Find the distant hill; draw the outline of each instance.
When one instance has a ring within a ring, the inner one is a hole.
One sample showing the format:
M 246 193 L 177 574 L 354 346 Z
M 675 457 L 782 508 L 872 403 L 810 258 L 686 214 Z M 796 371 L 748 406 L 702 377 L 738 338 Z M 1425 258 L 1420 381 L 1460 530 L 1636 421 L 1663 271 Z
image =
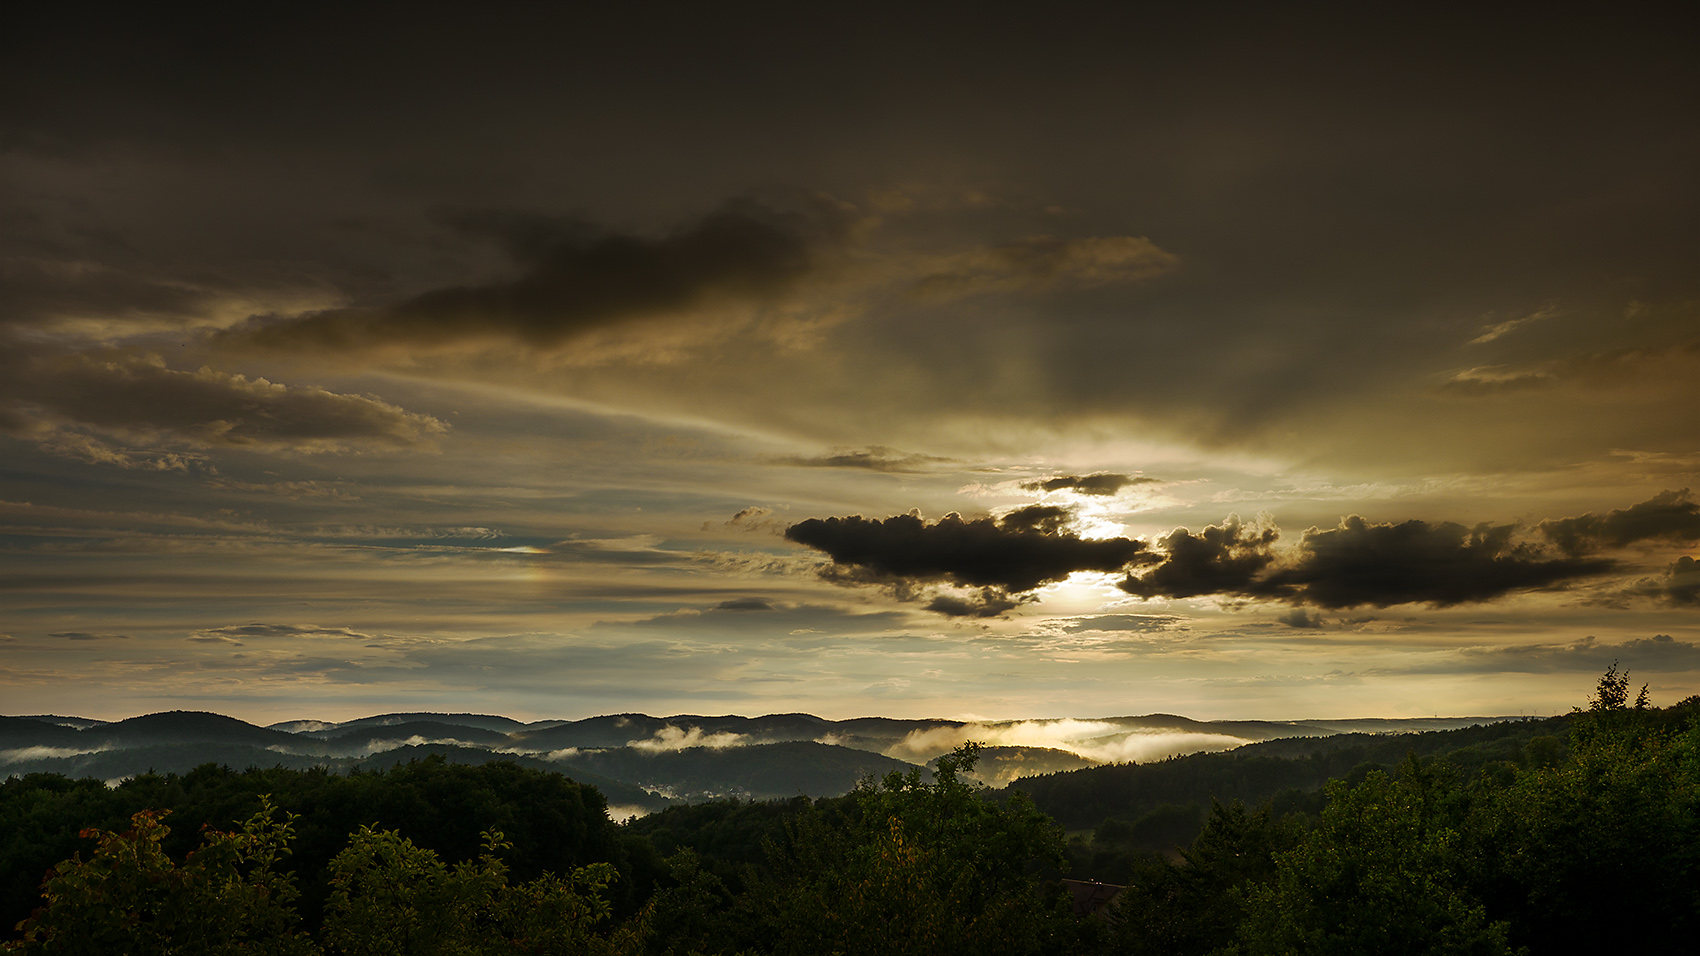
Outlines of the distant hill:
M 562 774 L 577 783 L 593 786 L 600 790 L 611 807 L 635 807 L 645 811 L 658 810 L 672 803 L 671 799 L 626 782 L 608 777 L 580 767 L 523 755 L 495 755 L 481 749 L 434 745 L 405 747 L 387 751 L 352 764 L 363 770 L 372 770 L 397 766 L 432 755 L 439 755 L 452 764 L 482 764 L 497 760 L 515 763 L 520 766 Z
M 86 753 L 117 749 L 130 749 L 182 744 L 276 748 L 282 753 L 320 752 L 323 746 L 310 738 L 260 727 L 229 717 L 207 712 L 173 711 L 135 717 L 111 723 L 100 723 L 80 730 L 31 718 L 0 718 L 0 752 L 25 747 L 48 746 Z
M 107 721 L 95 719 L 54 715 L 21 715 L 19 719 L 34 720 L 78 729 L 82 729 L 107 723 Z
M 377 725 L 342 726 L 332 730 L 311 734 L 341 752 L 352 746 L 368 750 L 389 749 L 399 745 L 429 743 L 450 743 L 454 745 L 496 748 L 514 747 L 515 738 L 509 733 L 467 725 L 457 725 L 432 721 L 411 721 L 393 724 Z
M 1328 780 L 1396 765 L 1408 754 L 1437 758 L 1468 773 L 1496 760 L 1519 760 L 1537 737 L 1562 738 L 1567 732 L 1569 716 L 1547 718 L 1509 721 L 1403 734 L 1345 734 L 1322 737 L 1293 737 L 1259 742 L 1224 752 L 1183 755 L 1151 763 L 1106 765 L 1016 779 L 1008 789 L 1025 791 L 1041 809 L 1067 827 L 1089 827 L 1111 817 L 1134 821 L 1167 805 L 1207 806 L 1212 798 L 1255 805 L 1284 794 L 1318 791 Z
M 300 748 L 304 742 L 300 736 L 267 729 L 216 713 L 192 711 L 173 711 L 135 717 L 78 731 L 84 739 L 118 747 L 139 747 L 170 744 L 206 743 L 211 744 L 242 744 L 259 747 Z
M 335 772 L 387 768 L 435 754 L 454 764 L 479 764 L 505 760 L 529 768 L 561 773 L 577 782 L 598 787 L 610 804 L 653 810 L 669 805 L 670 800 L 628 783 L 586 770 L 525 755 L 501 754 L 477 748 L 436 745 L 418 745 L 395 748 L 367 757 L 334 757 L 285 753 L 243 745 L 194 743 L 190 744 L 162 744 L 61 756 L 45 756 L 11 761 L 0 768 L 6 774 L 54 773 L 73 778 L 95 778 L 109 783 L 150 773 L 185 773 L 208 762 L 235 769 L 284 767 L 295 771 L 319 767 Z
M 849 792 L 865 776 L 881 776 L 893 770 L 911 770 L 915 765 L 863 751 L 802 740 L 770 744 L 757 744 L 719 749 L 702 747 L 655 753 L 626 748 L 582 752 L 563 761 L 568 767 L 583 768 L 687 800 L 732 796 L 754 799 L 786 798 L 796 796 L 836 796 Z
M 329 725 L 322 725 L 319 731 L 307 732 L 336 732 L 354 729 L 387 727 L 416 722 L 425 722 L 505 733 L 523 730 L 527 726 L 522 722 L 503 716 L 475 714 L 454 714 L 427 712 L 407 712 L 377 715 Z M 295 724 L 305 724 L 309 721 L 291 721 Z
M 861 780 L 934 759 L 970 739 L 984 743 L 976 776 L 993 787 L 1067 771 L 1087 772 L 1101 761 L 1148 760 L 1191 751 L 1225 750 L 1252 741 L 1234 752 L 1244 759 L 1303 757 L 1315 749 L 1370 751 L 1393 730 L 1432 730 L 1484 723 L 1487 718 L 1434 718 L 1414 720 L 1202 721 L 1168 713 L 1072 720 L 971 721 L 872 717 L 832 720 L 798 713 L 740 716 L 613 714 L 575 720 L 519 721 L 498 715 L 400 712 L 335 722 L 300 719 L 261 727 L 212 712 L 172 711 L 111 722 L 59 716 L 0 717 L 0 775 L 46 772 L 111 781 L 151 771 L 181 773 L 209 761 L 236 768 L 385 766 L 431 752 L 460 763 L 505 760 L 559 771 L 603 788 L 611 804 L 649 809 L 666 803 L 663 793 L 687 800 L 838 795 Z M 1265 775 L 1285 786 L 1311 786 L 1311 778 L 1285 766 Z
M 80 749 L 84 739 L 77 728 L 30 717 L 0 717 L 0 753 L 31 748 L 63 748 Z

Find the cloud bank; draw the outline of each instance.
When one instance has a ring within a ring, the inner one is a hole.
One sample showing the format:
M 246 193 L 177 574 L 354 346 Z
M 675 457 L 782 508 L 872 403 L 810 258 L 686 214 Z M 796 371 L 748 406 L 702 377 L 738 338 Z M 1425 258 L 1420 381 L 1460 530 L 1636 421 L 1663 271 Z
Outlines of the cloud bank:
M 1063 719 L 1002 722 L 971 722 L 910 731 L 901 741 L 884 751 L 885 755 L 921 763 L 973 741 L 989 746 L 1038 747 L 1064 751 L 1099 763 L 1142 762 L 1161 759 L 1178 754 L 1231 749 L 1252 742 L 1248 739 L 1227 735 L 1178 730 L 1134 730 L 1110 721 Z
M 1050 492 L 1066 490 L 1086 495 L 1111 496 L 1119 492 L 1122 488 L 1134 485 L 1156 483 L 1157 479 L 1153 478 L 1104 472 L 1085 475 L 1061 475 L 1022 483 L 1020 487 L 1029 491 Z
M 0 352 L 0 432 L 45 443 L 90 448 L 88 431 L 137 445 L 243 448 L 272 452 L 319 453 L 364 449 L 427 449 L 449 429 L 445 423 L 372 397 L 338 393 L 312 386 L 291 386 L 204 367 L 192 372 L 171 369 L 155 356 L 77 352 L 8 342 Z
M 746 735 L 728 731 L 705 733 L 701 727 L 692 726 L 688 730 L 669 723 L 655 732 L 650 738 L 627 741 L 626 746 L 649 753 L 671 752 L 696 748 L 722 749 L 747 745 L 750 741 Z
M 1591 512 L 1578 517 L 1542 521 L 1536 528 L 1552 543 L 1567 554 L 1577 556 L 1608 548 L 1621 548 L 1641 541 L 1662 539 L 1680 542 L 1700 541 L 1700 502 L 1695 502 L 1688 488 L 1674 491 L 1669 490 L 1625 509 L 1615 509 L 1601 516 Z
M 786 529 L 785 538 L 826 553 L 834 562 L 822 575 L 840 584 L 887 586 L 901 597 L 914 598 L 917 584 L 944 582 L 981 591 L 977 600 L 937 599 L 928 608 L 941 613 L 978 616 L 1001 613 L 1022 600 L 1017 596 L 1080 571 L 1115 572 L 1141 557 L 1145 543 L 1125 538 L 1084 539 L 1062 530 L 1056 509 L 1022 509 L 1013 520 L 986 518 L 967 520 L 952 512 L 930 525 L 916 513 L 880 519 L 852 516 L 805 520 Z
M 476 339 L 501 339 L 544 348 L 557 346 L 587 331 L 635 319 L 686 313 L 719 298 L 762 303 L 790 290 L 812 268 L 815 247 L 833 224 L 745 200 L 733 202 L 670 235 L 646 237 L 605 232 L 581 222 L 520 215 L 462 214 L 449 221 L 462 232 L 489 237 L 503 247 L 524 272 L 512 281 L 432 289 L 386 307 L 332 309 L 282 319 L 260 320 L 222 334 L 226 341 L 264 347 L 314 351 L 373 348 L 390 345 L 435 346 Z

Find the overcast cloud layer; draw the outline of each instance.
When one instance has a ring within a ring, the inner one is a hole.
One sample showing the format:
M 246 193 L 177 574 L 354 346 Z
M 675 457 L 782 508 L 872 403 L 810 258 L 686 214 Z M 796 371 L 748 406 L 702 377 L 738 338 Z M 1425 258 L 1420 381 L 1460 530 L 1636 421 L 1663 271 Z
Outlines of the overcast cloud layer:
M 1570 13 L 1320 4 L 1214 11 L 1084 4 L 1058 13 L 868 6 L 825 11 L 389 7 L 279 10 L 266 31 L 184 11 L 10 4 L 0 15 L 0 601 L 0 686 L 10 711 L 115 717 L 182 706 L 265 720 L 428 709 L 560 718 L 619 711 L 1034 718 L 1173 712 L 1204 718 L 1548 712 L 1578 703 L 1614 658 L 1664 702 L 1700 691 L 1700 250 L 1699 13 L 1669 3 Z

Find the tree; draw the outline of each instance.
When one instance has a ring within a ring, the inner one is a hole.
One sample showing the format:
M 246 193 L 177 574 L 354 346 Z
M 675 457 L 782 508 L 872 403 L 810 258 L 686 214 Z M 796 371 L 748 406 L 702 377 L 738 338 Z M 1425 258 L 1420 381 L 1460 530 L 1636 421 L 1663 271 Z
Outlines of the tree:
M 1313 953 L 1325 956 L 1356 954 L 1510 954 L 1506 923 L 1490 919 L 1485 906 L 1473 893 L 1465 870 L 1459 835 L 1447 807 L 1448 786 L 1411 757 L 1394 778 L 1375 770 L 1354 788 L 1337 781 L 1329 785 L 1329 803 L 1316 827 L 1297 848 L 1278 856 L 1274 879 L 1252 890 L 1240 934 L 1246 952 L 1253 954 Z
M 1680 705 L 1664 710 L 1628 703 L 1628 675 L 1614 665 L 1605 672 L 1588 710 L 1575 715 L 1568 758 L 1532 768 L 1473 810 L 1470 823 L 1482 870 L 1478 879 L 1491 908 L 1512 922 L 1512 941 L 1525 943 L 1536 952 L 1603 950 L 1619 944 L 1623 926 L 1634 926 L 1638 945 L 1651 952 L 1680 951 L 1700 930 L 1700 709 Z
M 1294 848 L 1302 833 L 1295 824 L 1276 821 L 1269 804 L 1253 812 L 1237 801 L 1229 805 L 1214 801 L 1202 832 L 1183 853 L 1180 865 L 1155 859 L 1136 875 L 1114 902 L 1114 935 L 1118 953 L 1174 956 L 1209 953 L 1231 943 L 1245 914 L 1244 899 L 1247 887 L 1274 875 L 1276 854 Z
M 161 846 L 170 831 L 161 813 L 146 810 L 133 815 L 131 829 L 122 833 L 90 829 L 80 835 L 98 843 L 87 861 L 75 856 L 54 868 L 42 886 L 46 904 L 21 924 L 23 939 L 5 944 L 5 952 L 36 954 L 144 954 L 305 956 L 319 951 L 309 938 L 296 930 L 294 877 L 275 868 L 288 851 L 293 818 L 286 814 L 280 823 L 268 802 L 235 833 L 203 829 L 201 845 L 178 865 Z
M 963 779 L 976 760 L 978 745 L 970 744 L 939 760 L 932 783 L 924 780 L 920 769 L 865 782 L 853 793 L 847 818 L 835 829 L 819 811 L 802 813 L 783 847 L 775 847 L 774 872 L 758 896 L 775 913 L 772 949 L 776 954 L 878 953 L 885 954 L 1010 954 L 1039 952 L 1046 942 L 1048 910 L 1032 874 L 1038 866 L 1062 863 L 1061 829 L 1020 794 L 1004 806 L 985 800 L 980 786 Z
M 565 878 L 548 873 L 518 886 L 507 883 L 507 868 L 495 855 L 509 846 L 499 833 L 487 833 L 478 859 L 448 866 L 431 850 L 419 847 L 395 831 L 376 831 L 363 826 L 331 864 L 331 890 L 323 936 L 330 947 L 349 956 L 475 956 L 518 953 L 607 956 L 641 951 L 641 923 L 602 937 L 594 931 L 610 915 L 611 906 L 602 894 L 615 877 L 615 869 L 605 862 L 578 868 Z

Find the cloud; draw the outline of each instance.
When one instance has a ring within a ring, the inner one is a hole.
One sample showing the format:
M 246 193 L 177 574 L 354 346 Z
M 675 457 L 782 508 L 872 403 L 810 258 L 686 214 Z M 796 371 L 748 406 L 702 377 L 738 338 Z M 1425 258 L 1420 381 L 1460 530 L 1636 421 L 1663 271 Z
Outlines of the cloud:
M 1554 385 L 1558 379 L 1554 373 L 1540 369 L 1521 369 L 1500 365 L 1474 367 L 1456 372 L 1442 386 L 1448 391 L 1469 394 L 1486 394 Z
M 378 640 L 375 636 L 356 631 L 345 627 L 325 627 L 314 625 L 301 625 L 253 623 L 244 625 L 232 625 L 202 629 L 196 632 L 195 638 L 214 641 L 221 640 L 235 641 L 242 639 L 274 640 L 287 638 L 342 639 L 365 641 Z
M 723 601 L 716 605 L 715 610 L 738 612 L 765 611 L 773 611 L 774 607 L 768 600 L 756 598 L 743 598 Z
M 1587 388 L 1620 388 L 1626 386 L 1645 386 L 1669 377 L 1681 380 L 1692 380 L 1694 360 L 1700 356 L 1700 341 L 1690 339 L 1655 346 L 1610 349 L 1533 362 L 1522 366 L 1504 365 L 1477 366 L 1453 373 L 1441 386 L 1442 391 L 1461 396 L 1486 396 L 1563 384 Z
M 88 747 L 57 747 L 41 745 L 14 749 L 0 750 L 0 765 L 47 759 L 55 759 L 109 751 L 118 746 L 109 742 L 97 745 Z
M 1478 345 L 1493 341 L 1522 326 L 1559 315 L 1561 311 L 1555 306 L 1549 304 L 1527 315 L 1485 326 L 1480 334 L 1469 341 L 1467 345 Z
M 834 562 L 822 575 L 840 584 L 889 586 L 898 597 L 913 598 L 916 584 L 946 582 L 965 587 L 982 589 L 978 605 L 943 601 L 934 608 L 942 613 L 964 612 L 975 614 L 1020 593 L 1060 580 L 1077 571 L 1116 572 L 1143 555 L 1145 543 L 1124 538 L 1087 540 L 1059 530 L 1045 531 L 1004 524 L 991 518 L 967 520 L 952 512 L 930 526 L 914 512 L 881 520 L 853 516 L 805 520 L 786 529 L 785 538 L 826 553 Z
M 1688 488 L 1675 491 L 1668 490 L 1626 509 L 1615 509 L 1602 516 L 1591 512 L 1578 517 L 1542 521 L 1536 529 L 1567 555 L 1578 556 L 1606 548 L 1621 548 L 1639 541 L 1661 538 L 1684 542 L 1700 541 L 1700 504 L 1693 499 Z
M 1166 554 L 1162 562 L 1143 576 L 1129 575 L 1119 586 L 1128 592 L 1144 598 L 1159 597 L 1183 598 L 1216 593 L 1244 593 L 1249 591 L 1257 575 L 1276 558 L 1271 549 L 1280 532 L 1265 515 L 1249 526 L 1236 515 L 1229 515 L 1222 525 L 1210 525 L 1196 535 L 1179 527 L 1156 542 Z
M 48 637 L 76 641 L 127 640 L 131 639 L 131 635 L 119 634 L 100 634 L 78 631 L 51 632 Z
M 347 483 L 310 480 L 293 480 L 255 483 L 220 477 L 209 477 L 202 483 L 213 489 L 273 495 L 290 500 L 299 500 L 305 498 L 329 498 L 345 501 L 355 501 L 360 499 L 359 495 L 349 491 Z
M 412 735 L 406 738 L 378 739 L 374 738 L 367 741 L 365 746 L 357 751 L 364 756 L 370 756 L 374 754 L 408 747 L 437 746 L 466 747 L 470 748 L 488 746 L 478 741 L 468 741 L 450 737 L 425 737 L 421 735 Z
M 919 454 L 909 454 L 884 446 L 875 445 L 860 449 L 843 449 L 828 455 L 812 457 L 789 457 L 777 459 L 777 463 L 801 467 L 822 467 L 863 469 L 884 472 L 898 472 L 909 473 L 930 470 L 933 466 L 960 463 L 955 459 Z
M 950 617 L 988 618 L 1000 616 L 1025 603 L 1029 603 L 1037 599 L 1027 595 L 1012 595 L 996 587 L 980 588 L 978 593 L 967 597 L 945 594 L 938 595 L 925 605 L 925 609 Z
M 1154 728 L 1133 729 L 1110 720 L 1059 719 L 988 722 L 975 721 L 914 730 L 885 751 L 886 755 L 913 761 L 925 761 L 973 741 L 989 746 L 1016 747 L 1040 747 L 1065 751 L 1096 762 L 1150 761 L 1185 753 L 1231 749 L 1251 742 L 1246 739 L 1224 734 Z
M 1180 259 L 1144 237 L 1120 236 L 1063 239 L 1052 236 L 1037 236 L 999 246 L 985 247 L 938 257 L 916 284 L 916 292 L 927 297 L 956 297 L 989 293 L 1039 291 L 1061 286 L 1086 287 L 1141 281 L 1178 269 Z
M 826 553 L 834 562 L 820 574 L 839 585 L 887 587 L 900 600 L 930 599 L 926 609 L 957 617 L 994 617 L 1030 600 L 1022 595 L 1077 571 L 1128 571 L 1119 588 L 1143 599 L 1218 596 L 1272 599 L 1327 608 L 1425 603 L 1441 607 L 1492 600 L 1515 591 L 1551 587 L 1612 570 L 1614 561 L 1573 556 L 1553 558 L 1536 545 L 1512 542 L 1513 525 L 1430 523 L 1371 524 L 1357 515 L 1345 518 L 1332 530 L 1308 529 L 1299 543 L 1284 555 L 1274 549 L 1281 532 L 1266 514 L 1247 524 L 1237 514 L 1195 533 L 1179 527 L 1149 546 L 1132 538 L 1084 539 L 1066 531 L 1071 514 L 1062 508 L 1034 504 L 997 519 L 966 520 L 954 513 L 929 526 L 916 512 L 880 520 L 855 516 L 808 520 L 788 527 L 785 538 Z M 924 587 L 940 584 L 980 590 L 977 595 L 937 594 Z M 1290 615 L 1284 622 L 1294 627 L 1315 627 L 1321 620 Z
M 1000 527 L 1014 531 L 1033 531 L 1049 534 L 1057 534 L 1068 530 L 1073 521 L 1073 513 L 1067 509 L 1058 506 L 1040 505 L 1031 505 L 1011 511 L 998 519 Z
M 1515 525 L 1466 527 L 1448 522 L 1434 524 L 1413 520 L 1398 524 L 1372 524 L 1352 515 L 1331 530 L 1309 529 L 1295 548 L 1284 556 L 1273 549 L 1280 532 L 1266 515 L 1250 526 L 1232 514 L 1219 526 L 1213 525 L 1196 534 L 1180 527 L 1157 541 L 1164 560 L 1142 575 L 1130 574 L 1118 586 L 1141 598 L 1183 598 L 1210 595 L 1271 598 L 1329 608 L 1423 603 L 1444 606 L 1490 600 L 1518 590 L 1546 587 L 1610 570 L 1612 561 L 1577 558 L 1548 559 L 1539 547 L 1510 541 Z M 1293 626 L 1311 626 L 1294 617 L 1284 621 Z
M 1095 616 L 1073 619 L 1061 629 L 1066 633 L 1078 633 L 1092 631 L 1116 631 L 1155 632 L 1187 628 L 1187 619 L 1176 615 L 1139 615 L 1117 614 Z
M 768 302 L 790 290 L 814 266 L 815 248 L 840 228 L 821 207 L 808 213 L 785 213 L 749 200 L 738 200 L 666 236 L 646 237 L 610 233 L 578 221 L 516 214 L 462 213 L 448 219 L 462 233 L 494 239 L 524 271 L 512 281 L 431 289 L 391 306 L 324 310 L 281 319 L 259 320 L 221 335 L 227 340 L 264 346 L 317 351 L 379 347 L 392 344 L 431 346 L 481 339 L 498 339 L 543 348 L 555 347 L 583 333 L 635 319 L 682 315 L 717 300 Z
M 729 519 L 723 522 L 705 521 L 701 527 L 701 531 L 711 533 L 726 529 L 747 533 L 762 533 L 780 535 L 786 526 L 786 522 L 771 517 L 774 512 L 770 508 L 758 506 L 749 506 L 740 510 Z
M 724 749 L 749 744 L 749 738 L 745 735 L 727 731 L 710 733 L 704 733 L 701 727 L 692 726 L 688 730 L 669 724 L 656 731 L 651 738 L 627 741 L 626 746 L 639 750 L 654 753 L 670 752 L 694 748 Z
M 1157 479 L 1147 477 L 1108 473 L 1096 473 L 1082 476 L 1064 475 L 1021 483 L 1020 487 L 1026 490 L 1045 492 L 1068 490 L 1087 495 L 1106 496 L 1114 495 L 1124 487 L 1132 485 L 1156 483 Z
M 337 393 L 313 386 L 290 386 L 203 367 L 193 372 L 170 369 L 156 356 L 65 351 L 8 342 L 0 355 L 0 430 L 21 438 L 83 450 L 94 461 L 106 455 L 122 465 L 127 457 L 84 433 L 91 430 L 137 445 L 180 445 L 316 453 L 375 447 L 406 449 L 427 448 L 448 429 L 444 423 L 371 397 Z
M 185 282 L 142 277 L 102 263 L 13 256 L 0 257 L 0 285 L 6 289 L 7 308 L 0 310 L 0 325 L 47 325 L 70 320 L 122 320 L 130 324 L 178 325 L 207 315 L 220 303 L 220 294 Z
M 1700 562 L 1689 556 L 1684 556 L 1672 563 L 1660 576 L 1641 578 L 1623 592 L 1628 596 L 1647 598 L 1682 607 L 1700 607 Z
M 1460 661 L 1470 669 L 1485 672 L 1553 672 L 1566 671 L 1597 672 L 1613 662 L 1622 662 L 1628 668 L 1650 669 L 1665 673 L 1700 669 L 1700 645 L 1659 634 L 1651 638 L 1630 640 L 1617 644 L 1602 643 L 1590 636 L 1565 644 L 1544 644 L 1483 648 L 1466 648 L 1459 652 Z
M 1296 629 L 1320 629 L 1323 625 L 1323 621 L 1320 615 L 1308 612 L 1302 608 L 1294 608 L 1277 618 L 1280 623 Z
M 1517 590 L 1547 587 L 1610 570 L 1614 562 L 1598 559 L 1545 559 L 1539 548 L 1510 542 L 1514 525 L 1493 526 L 1485 523 L 1469 528 L 1448 521 L 1435 524 L 1414 520 L 1396 524 L 1370 524 L 1359 516 L 1349 516 L 1333 530 L 1307 529 L 1294 560 L 1259 579 L 1240 593 L 1260 594 L 1328 608 L 1424 603 L 1441 607 L 1490 600 Z

